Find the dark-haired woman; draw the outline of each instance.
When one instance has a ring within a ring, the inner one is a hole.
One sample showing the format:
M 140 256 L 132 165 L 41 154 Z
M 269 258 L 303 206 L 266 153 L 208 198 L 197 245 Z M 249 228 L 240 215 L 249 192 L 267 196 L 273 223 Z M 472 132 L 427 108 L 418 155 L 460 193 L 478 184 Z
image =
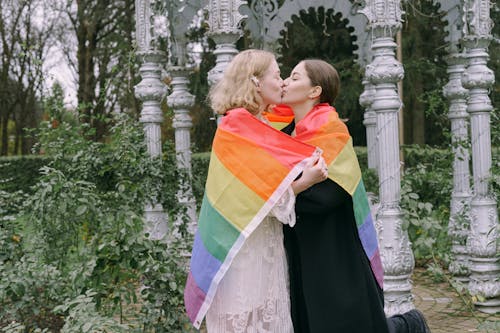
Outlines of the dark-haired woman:
M 421 313 L 416 310 L 386 319 L 384 312 L 383 287 L 383 272 L 374 225 L 361 176 L 361 172 L 352 144 L 352 139 L 346 126 L 332 106 L 339 92 L 340 80 L 337 71 L 327 62 L 320 60 L 304 60 L 299 63 L 284 82 L 282 102 L 293 109 L 296 120 L 282 130 L 298 140 L 321 148 L 328 168 L 328 179 L 309 188 L 297 196 L 295 205 L 297 222 L 295 228 L 284 227 L 285 243 L 289 263 L 292 316 L 295 332 L 329 333 L 336 332 L 347 333 L 430 332 Z

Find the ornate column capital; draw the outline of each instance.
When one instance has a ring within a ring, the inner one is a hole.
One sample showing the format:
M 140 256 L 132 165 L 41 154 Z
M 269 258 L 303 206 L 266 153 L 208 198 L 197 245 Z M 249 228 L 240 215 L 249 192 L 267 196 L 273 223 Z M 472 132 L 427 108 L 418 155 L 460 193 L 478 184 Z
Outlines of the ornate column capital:
M 377 37 L 388 36 L 393 36 L 396 31 L 401 28 L 402 24 L 401 15 L 403 13 L 400 6 L 401 2 L 400 0 L 365 0 L 363 8 L 359 10 L 359 13 L 365 15 L 368 21 L 368 26 Z
M 138 48 L 141 51 L 156 49 L 162 49 L 162 47 L 168 46 L 171 35 L 171 28 L 169 20 L 169 13 L 162 2 L 154 0 L 135 0 L 136 32 L 136 40 Z
M 239 38 L 241 35 L 240 22 L 248 16 L 240 14 L 239 9 L 242 5 L 246 5 L 248 1 L 242 0 L 210 0 L 208 5 L 209 17 L 208 24 L 209 22 L 209 34 L 222 35 L 226 34 L 229 35 L 235 35 Z
M 214 52 L 216 56 L 216 66 L 208 72 L 208 80 L 211 86 L 220 79 L 227 65 L 238 52 L 235 46 L 236 41 L 242 36 L 242 32 L 240 26 L 242 20 L 248 16 L 239 13 L 240 6 L 248 4 L 243 0 L 210 0 L 208 5 L 209 15 L 209 36 L 213 39 L 216 44 L 216 48 Z
M 472 39 L 492 39 L 491 30 L 493 26 L 493 22 L 490 17 L 490 9 L 493 3 L 489 0 L 463 0 L 463 9 L 464 21 L 463 32 L 465 40 Z

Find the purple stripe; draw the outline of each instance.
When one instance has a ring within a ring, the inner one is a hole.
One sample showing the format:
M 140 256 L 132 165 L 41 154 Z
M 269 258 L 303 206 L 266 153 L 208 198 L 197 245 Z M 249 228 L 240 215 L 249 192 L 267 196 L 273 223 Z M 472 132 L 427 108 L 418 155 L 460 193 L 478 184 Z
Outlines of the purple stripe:
M 363 225 L 359 226 L 358 230 L 362 244 L 368 258 L 372 258 L 378 248 L 378 243 L 376 233 L 373 222 L 371 214 L 367 214 L 369 215 L 365 219 Z
M 202 291 L 206 294 L 212 282 L 214 277 L 218 271 L 221 265 L 221 262 L 209 253 L 205 247 L 201 238 L 197 232 L 195 236 L 193 247 L 191 263 L 191 273 L 196 283 Z
M 381 289 L 382 288 L 383 290 L 383 268 L 379 251 L 378 248 L 373 258 L 370 259 L 370 264 L 371 266 L 377 281 Z
M 184 295 L 184 299 L 186 311 L 189 318 L 194 323 L 198 313 L 205 299 L 206 295 L 203 291 L 199 289 L 195 282 L 190 272 L 187 279 Z

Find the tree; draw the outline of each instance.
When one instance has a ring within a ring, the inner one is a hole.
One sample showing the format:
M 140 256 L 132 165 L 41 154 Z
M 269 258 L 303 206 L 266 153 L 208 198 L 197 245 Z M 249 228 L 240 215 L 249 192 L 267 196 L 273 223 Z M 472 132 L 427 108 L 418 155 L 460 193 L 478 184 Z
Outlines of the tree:
M 445 42 L 445 34 L 444 27 L 446 23 L 442 19 L 445 13 L 439 12 L 439 4 L 435 4 L 433 0 L 415 0 L 406 2 L 405 10 L 406 14 L 402 30 L 402 50 L 405 73 L 403 84 L 404 143 L 443 145 L 449 141 L 443 137 L 443 132 L 448 131 L 450 126 L 447 117 L 447 103 L 442 94 L 442 88 L 447 82 L 448 78 L 446 73 L 447 65 L 444 59 L 447 54 Z
M 1 134 L 0 155 L 6 155 L 9 150 L 9 135 L 14 135 L 14 153 L 29 154 L 32 144 L 31 139 L 26 133 L 24 129 L 28 127 L 35 128 L 41 117 L 39 102 L 42 94 L 44 79 L 42 66 L 51 45 L 51 34 L 57 22 L 57 17 L 47 15 L 49 2 L 37 0 L 13 1 L 0 1 L 0 37 L 1 41 L 0 48 L 1 59 L 0 68 L 0 128 Z M 14 121 L 14 133 L 9 133 L 9 125 Z
M 83 122 L 90 124 L 95 130 L 92 140 L 101 140 L 105 137 L 111 112 L 117 109 L 129 108 L 131 112 L 138 114 L 138 101 L 134 98 L 133 88 L 137 81 L 137 69 L 131 54 L 133 47 L 133 38 L 135 30 L 135 8 L 133 0 L 123 0 L 110 2 L 93 0 L 69 0 L 65 10 L 73 35 L 62 35 L 66 39 L 76 39 L 76 58 L 74 55 L 75 49 L 65 48 L 66 55 L 78 76 L 77 96 L 80 114 Z

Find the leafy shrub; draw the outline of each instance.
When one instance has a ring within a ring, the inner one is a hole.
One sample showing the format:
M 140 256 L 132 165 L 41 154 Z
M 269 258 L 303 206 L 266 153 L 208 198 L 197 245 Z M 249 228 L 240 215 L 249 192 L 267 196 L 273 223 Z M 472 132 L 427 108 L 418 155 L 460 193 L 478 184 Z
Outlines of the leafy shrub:
M 32 194 L 28 196 L 21 192 L 10 193 L 0 190 L 1 209 L 0 240 L 1 251 L 0 280 L 0 328 L 20 332 L 47 331 L 60 332 L 184 332 L 187 319 L 183 312 L 182 291 L 186 272 L 187 258 L 189 237 L 181 226 L 171 234 L 188 238 L 185 243 L 172 237 L 162 242 L 152 240 L 145 236 L 143 211 L 147 203 L 160 202 L 172 218 L 182 211 L 177 201 L 175 189 L 183 175 L 175 166 L 175 154 L 170 146 L 164 159 L 151 159 L 147 152 L 141 125 L 124 115 L 117 119 L 108 142 L 104 144 L 86 140 L 87 127 L 78 125 L 63 124 L 55 128 L 43 126 L 38 134 L 39 144 L 38 151 L 43 151 L 49 159 L 35 185 L 30 188 Z
M 22 191 L 26 193 L 30 193 L 30 187 L 36 183 L 41 175 L 39 170 L 43 166 L 49 163 L 50 159 L 44 156 L 36 156 L 29 155 L 25 156 L 20 156 L 0 157 L 0 190 L 3 190 L 7 192 L 11 192 Z

